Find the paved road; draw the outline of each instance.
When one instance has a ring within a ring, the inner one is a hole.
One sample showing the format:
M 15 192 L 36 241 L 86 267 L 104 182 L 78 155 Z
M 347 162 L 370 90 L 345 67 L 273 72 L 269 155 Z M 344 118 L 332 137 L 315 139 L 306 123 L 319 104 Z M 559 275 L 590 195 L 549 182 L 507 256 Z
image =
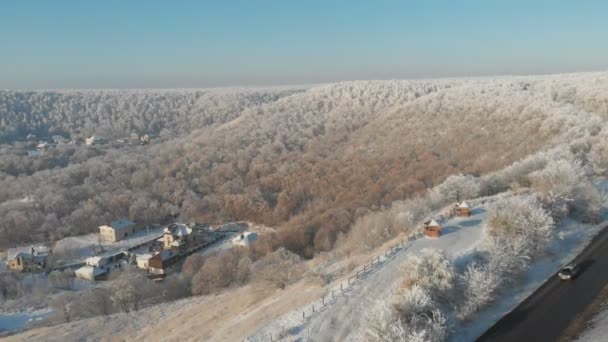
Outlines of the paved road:
M 536 342 L 549 341 L 556 341 L 572 320 L 590 304 L 598 293 L 608 282 L 608 225 L 596 236 L 588 247 L 576 258 L 575 262 L 581 265 L 582 272 L 574 281 L 561 281 L 555 274 L 532 295 L 482 335 L 477 341 L 532 341 Z

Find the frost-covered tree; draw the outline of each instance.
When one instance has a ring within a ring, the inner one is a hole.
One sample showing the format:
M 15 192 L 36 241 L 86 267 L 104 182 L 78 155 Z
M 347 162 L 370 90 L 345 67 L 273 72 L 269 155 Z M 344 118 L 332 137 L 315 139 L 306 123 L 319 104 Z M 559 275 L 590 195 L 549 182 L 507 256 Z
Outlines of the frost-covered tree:
M 463 200 L 477 197 L 479 195 L 480 187 L 480 183 L 479 179 L 471 175 L 458 174 L 450 176 L 441 184 L 433 189 L 448 201 L 453 202 L 459 202 Z
M 490 236 L 501 240 L 513 246 L 517 246 L 531 255 L 541 251 L 548 242 L 554 227 L 554 222 L 550 215 L 546 212 L 535 198 L 531 198 L 511 197 L 497 202 L 489 208 L 487 216 L 487 231 Z
M 364 334 L 370 341 L 406 341 L 410 342 L 427 341 L 444 341 L 448 333 L 447 321 L 444 315 L 426 291 L 422 288 L 416 285 L 397 293 L 391 301 L 377 303 L 366 316 L 366 323 L 363 327 Z
M 404 263 L 401 269 L 403 276 L 402 286 L 406 288 L 413 286 L 417 286 L 427 291 L 435 298 L 446 298 L 450 296 L 449 292 L 453 288 L 455 279 L 455 273 L 452 264 L 442 251 L 435 249 L 427 249 L 422 250 L 419 254 L 410 256 Z

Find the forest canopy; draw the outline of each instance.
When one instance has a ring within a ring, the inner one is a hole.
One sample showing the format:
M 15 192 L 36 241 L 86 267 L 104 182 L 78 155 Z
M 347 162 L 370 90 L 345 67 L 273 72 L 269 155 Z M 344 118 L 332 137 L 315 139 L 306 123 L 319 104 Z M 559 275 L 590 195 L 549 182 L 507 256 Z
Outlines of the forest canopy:
M 608 99 L 597 95 L 596 87 L 608 87 L 608 73 L 488 79 L 415 81 L 370 81 L 346 82 L 309 88 L 137 91 L 0 91 L 0 168 L 0 240 L 5 246 L 36 241 L 51 241 L 67 236 L 95 232 L 98 226 L 124 216 L 142 225 L 163 222 L 177 215 L 180 220 L 213 223 L 246 219 L 278 228 L 278 233 L 267 238 L 272 250 L 281 247 L 305 257 L 333 248 L 340 234 L 347 232 L 356 220 L 371 211 L 420 193 L 454 174 L 481 174 L 501 168 L 529 154 L 553 147 L 559 142 L 599 135 L 608 113 Z M 131 134 L 155 133 L 162 137 L 145 146 L 113 146 L 58 145 L 36 156 L 27 155 L 27 144 L 20 142 L 28 133 L 44 137 L 58 133 L 68 138 L 101 135 L 113 140 Z

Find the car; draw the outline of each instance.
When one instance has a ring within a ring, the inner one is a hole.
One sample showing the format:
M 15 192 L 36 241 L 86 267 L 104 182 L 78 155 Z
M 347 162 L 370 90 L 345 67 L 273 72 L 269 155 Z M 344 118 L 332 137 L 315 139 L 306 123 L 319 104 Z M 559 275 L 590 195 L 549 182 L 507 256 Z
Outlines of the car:
M 578 265 L 574 264 L 571 264 L 564 267 L 559 271 L 558 275 L 560 279 L 565 280 L 571 280 L 575 278 L 579 273 L 580 269 Z

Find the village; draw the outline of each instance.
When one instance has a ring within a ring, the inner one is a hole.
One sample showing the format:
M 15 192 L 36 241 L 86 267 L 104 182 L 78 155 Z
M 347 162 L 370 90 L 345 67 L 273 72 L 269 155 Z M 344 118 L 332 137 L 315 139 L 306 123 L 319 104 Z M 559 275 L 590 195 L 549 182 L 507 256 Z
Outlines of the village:
M 6 252 L 6 268 L 10 271 L 24 273 L 34 273 L 73 270 L 76 278 L 89 281 L 107 280 L 111 273 L 122 271 L 127 264 L 135 266 L 152 279 L 161 280 L 187 257 L 195 253 L 206 253 L 216 250 L 233 246 L 245 246 L 258 239 L 258 232 L 249 231 L 250 224 L 245 222 L 229 223 L 212 227 L 206 224 L 192 223 L 171 223 L 166 225 L 142 226 L 125 218 L 98 227 L 98 233 L 94 234 L 97 241 L 94 249 L 89 245 L 71 254 L 69 258 L 53 258 L 53 249 L 43 245 L 9 248 Z M 92 235 L 79 238 L 85 241 L 92 241 Z
M 245 222 L 230 223 L 213 227 L 204 224 L 192 223 L 172 223 L 164 226 L 142 227 L 127 219 L 121 219 L 98 227 L 97 239 L 99 248 L 98 252 L 84 258 L 77 256 L 70 260 L 64 260 L 58 265 L 51 265 L 48 260 L 52 255 L 52 250 L 46 246 L 24 246 L 7 250 L 6 267 L 11 271 L 26 273 L 33 272 L 44 272 L 49 273 L 56 270 L 72 269 L 76 278 L 91 281 L 106 280 L 111 273 L 121 271 L 126 264 L 133 265 L 147 274 L 150 279 L 162 280 L 173 268 L 190 255 L 199 252 L 205 253 L 220 248 L 235 246 L 247 246 L 258 239 L 258 233 L 250 230 L 252 224 Z M 443 228 L 434 218 L 423 223 L 423 234 L 430 238 L 440 238 Z M 468 217 L 472 214 L 469 204 L 463 201 L 455 204 L 451 211 L 452 216 Z
M 23 145 L 27 152 L 27 155 L 31 157 L 35 157 L 52 148 L 63 145 L 80 145 L 92 147 L 97 147 L 105 145 L 115 148 L 125 145 L 146 145 L 150 143 L 153 138 L 157 138 L 157 136 L 152 134 L 144 134 L 132 133 L 127 137 L 118 138 L 113 140 L 97 135 L 92 135 L 86 138 L 78 137 L 72 138 L 70 139 L 58 134 L 53 135 L 49 137 L 38 137 L 37 135 L 30 133 L 23 140 L 17 141 L 17 145 Z

